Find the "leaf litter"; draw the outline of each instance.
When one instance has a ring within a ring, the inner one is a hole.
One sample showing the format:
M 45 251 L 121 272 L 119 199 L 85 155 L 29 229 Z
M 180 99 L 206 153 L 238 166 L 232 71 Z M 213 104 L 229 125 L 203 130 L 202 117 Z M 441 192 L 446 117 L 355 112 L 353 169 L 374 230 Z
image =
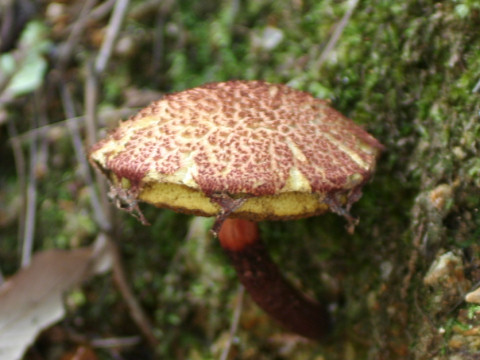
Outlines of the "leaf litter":
M 20 270 L 0 286 L 0 359 L 21 359 L 26 349 L 30 346 L 41 331 L 64 317 L 65 313 L 63 302 L 63 295 L 70 289 L 97 274 L 103 273 L 109 270 L 112 264 L 112 256 L 111 249 L 105 236 L 99 235 L 94 244 L 88 247 L 69 250 L 61 250 L 55 249 L 39 252 L 33 257 L 30 265 Z

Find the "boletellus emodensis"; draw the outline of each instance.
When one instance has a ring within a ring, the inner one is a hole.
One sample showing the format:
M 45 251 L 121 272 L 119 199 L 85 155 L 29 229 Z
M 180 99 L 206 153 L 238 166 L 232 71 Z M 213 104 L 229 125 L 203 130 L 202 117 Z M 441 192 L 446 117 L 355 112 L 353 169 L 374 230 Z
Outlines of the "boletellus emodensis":
M 118 201 L 133 212 L 138 210 L 137 201 L 143 201 L 157 206 L 195 215 L 216 217 L 213 230 L 236 270 L 240 280 L 256 303 L 288 330 L 313 339 L 322 339 L 329 332 L 330 322 L 326 304 L 310 299 L 287 282 L 269 256 L 260 239 L 257 221 L 297 219 L 321 214 L 329 210 L 342 215 L 352 222 L 349 212 L 351 205 L 360 198 L 362 186 L 371 178 L 382 145 L 359 126 L 329 106 L 327 102 L 287 86 L 259 81 L 229 81 L 210 84 L 164 96 L 121 124 L 106 138 L 94 145 L 90 152 L 90 162 L 107 176 Z M 138 216 L 145 222 L 142 214 L 137 212 Z

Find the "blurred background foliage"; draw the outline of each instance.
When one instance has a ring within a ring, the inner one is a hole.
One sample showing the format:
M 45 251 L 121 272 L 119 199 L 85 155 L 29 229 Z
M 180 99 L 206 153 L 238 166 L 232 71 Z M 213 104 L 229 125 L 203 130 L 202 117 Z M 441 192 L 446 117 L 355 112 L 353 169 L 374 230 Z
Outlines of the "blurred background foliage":
M 479 307 L 463 302 L 464 295 L 479 283 L 480 193 L 480 127 L 478 83 L 480 79 L 480 4 L 473 0 L 342 1 L 336 0 L 232 0 L 224 1 L 122 0 L 52 1 L 21 0 L 0 2 L 0 270 L 5 278 L 17 271 L 32 241 L 34 252 L 51 248 L 74 248 L 91 243 L 97 234 L 111 226 L 110 234 L 120 247 L 127 277 L 137 298 L 152 324 L 158 344 L 154 350 L 143 338 L 109 275 L 100 277 L 66 295 L 68 314 L 65 320 L 43 333 L 26 357 L 30 359 L 66 358 L 81 345 L 89 348 L 94 359 L 218 359 L 231 341 L 229 359 L 474 359 L 480 350 Z M 263 235 L 276 261 L 295 285 L 329 301 L 337 326 L 328 342 L 321 344 L 307 342 L 283 331 L 251 303 L 247 295 L 243 297 L 233 271 L 215 240 L 207 233 L 211 222 L 141 205 L 152 226 L 145 227 L 129 215 L 102 204 L 108 220 L 104 223 L 92 204 L 92 193 L 105 200 L 107 193 L 81 159 L 96 137 L 165 93 L 178 91 L 208 82 L 232 79 L 259 79 L 287 84 L 331 101 L 333 106 L 365 127 L 386 146 L 376 174 L 352 212 L 362 220 L 353 235 L 346 233 L 344 220 L 332 215 L 292 222 L 261 224 Z M 242 309 L 238 329 L 232 337 L 230 330 L 235 309 Z M 445 254 L 451 254 L 446 265 L 434 267 Z M 117 339 L 116 346 L 104 346 L 101 339 Z

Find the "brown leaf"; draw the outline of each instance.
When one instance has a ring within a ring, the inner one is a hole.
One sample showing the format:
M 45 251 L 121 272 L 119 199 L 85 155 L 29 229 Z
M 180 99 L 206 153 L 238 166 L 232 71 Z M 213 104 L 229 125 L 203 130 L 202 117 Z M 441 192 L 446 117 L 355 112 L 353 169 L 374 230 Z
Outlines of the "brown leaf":
M 20 359 L 28 346 L 32 343 L 39 332 L 62 318 L 65 313 L 62 296 L 69 289 L 96 273 L 106 271 L 109 267 L 109 249 L 104 239 L 100 236 L 94 246 L 72 250 L 51 250 L 40 252 L 33 257 L 31 264 L 14 275 L 0 287 L 0 359 Z

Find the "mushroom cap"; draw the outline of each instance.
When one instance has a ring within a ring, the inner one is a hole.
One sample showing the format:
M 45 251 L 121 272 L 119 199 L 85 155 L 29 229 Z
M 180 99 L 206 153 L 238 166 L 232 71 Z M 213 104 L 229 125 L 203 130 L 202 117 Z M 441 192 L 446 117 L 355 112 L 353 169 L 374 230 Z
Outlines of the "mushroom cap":
M 272 84 L 261 81 L 230 81 L 209 84 L 164 96 L 121 124 L 110 135 L 92 147 L 89 160 L 109 177 L 117 194 L 128 193 L 122 197 L 137 199 L 183 212 L 206 216 L 216 216 L 223 212 L 220 199 L 244 199 L 241 205 L 233 211 L 232 215 L 258 220 L 299 218 L 319 214 L 333 207 L 331 203 L 349 206 L 360 197 L 362 185 L 371 177 L 382 145 L 359 126 L 329 106 L 328 102 L 281 84 Z

